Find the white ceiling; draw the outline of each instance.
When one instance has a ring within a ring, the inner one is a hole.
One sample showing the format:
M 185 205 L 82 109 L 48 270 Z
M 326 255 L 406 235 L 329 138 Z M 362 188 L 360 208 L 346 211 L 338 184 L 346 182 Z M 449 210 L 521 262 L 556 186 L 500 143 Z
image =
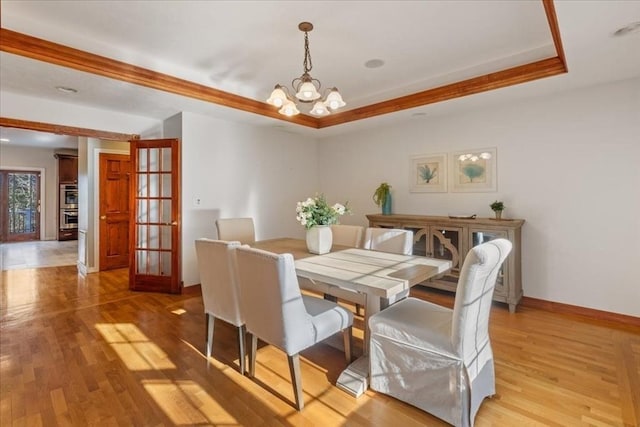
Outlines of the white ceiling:
M 303 35 L 296 27 L 300 21 L 311 21 L 315 28 L 309 35 L 313 69 L 310 75 L 321 80 L 324 86 L 338 86 L 350 109 L 556 55 L 541 0 L 487 1 L 109 1 L 1 1 L 2 18 L 2 27 L 258 100 L 265 100 L 276 83 L 287 84 L 302 73 Z M 555 6 L 570 73 L 533 82 L 319 130 L 309 128 L 17 56 L 0 52 L 0 90 L 155 118 L 161 120 L 184 110 L 259 125 L 279 127 L 295 132 L 322 137 L 369 126 L 420 119 L 416 112 L 433 116 L 557 91 L 640 76 L 640 32 L 613 38 L 614 30 L 640 19 L 640 1 L 555 1 Z M 383 59 L 384 67 L 373 69 L 363 66 L 369 59 Z M 57 85 L 78 88 L 77 94 L 65 94 L 54 89 Z

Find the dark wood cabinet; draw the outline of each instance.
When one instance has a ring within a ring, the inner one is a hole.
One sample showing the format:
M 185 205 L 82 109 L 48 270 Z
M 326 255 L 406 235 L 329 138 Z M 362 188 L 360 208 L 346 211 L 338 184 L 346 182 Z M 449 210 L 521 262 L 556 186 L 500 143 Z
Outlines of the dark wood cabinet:
M 60 229 L 58 235 L 58 240 L 60 241 L 73 240 L 77 240 L 78 236 L 78 230 L 76 229 Z
M 58 186 L 59 190 L 58 197 L 58 240 L 77 240 L 78 233 L 77 229 L 78 209 L 78 192 L 77 188 L 78 178 L 78 157 L 71 154 L 65 154 L 57 153 L 53 156 L 58 160 Z
M 78 173 L 78 160 L 77 156 L 74 156 L 58 154 L 56 156 L 58 159 L 59 181 L 60 184 L 67 184 L 65 183 L 75 184 L 77 183 Z

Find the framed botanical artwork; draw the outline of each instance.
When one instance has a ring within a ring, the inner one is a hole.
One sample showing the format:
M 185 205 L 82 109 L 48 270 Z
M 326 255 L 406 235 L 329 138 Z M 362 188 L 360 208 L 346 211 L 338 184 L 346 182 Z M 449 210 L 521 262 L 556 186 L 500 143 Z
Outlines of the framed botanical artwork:
M 428 155 L 416 155 L 411 157 L 410 172 L 410 192 L 447 192 L 447 154 L 430 154 Z
M 450 188 L 452 192 L 495 192 L 497 189 L 497 151 L 495 147 L 492 148 L 485 148 L 464 150 L 451 153 L 450 162 L 450 179 L 451 183 Z

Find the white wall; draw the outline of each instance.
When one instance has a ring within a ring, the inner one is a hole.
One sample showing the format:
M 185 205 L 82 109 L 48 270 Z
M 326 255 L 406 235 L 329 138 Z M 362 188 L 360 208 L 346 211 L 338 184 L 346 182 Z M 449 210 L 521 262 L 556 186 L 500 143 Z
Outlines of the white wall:
M 13 146 L 9 144 L 2 144 L 0 147 L 0 169 L 7 169 L 16 168 L 23 169 L 32 168 L 35 170 L 44 169 L 44 186 L 41 190 L 41 204 L 44 209 L 44 229 L 41 229 L 41 240 L 57 240 L 57 209 L 58 191 L 57 168 L 57 160 L 54 156 L 55 150 L 32 147 L 25 147 Z
M 435 215 L 453 213 L 476 213 L 481 216 L 492 216 L 488 205 L 497 198 L 505 202 L 507 216 L 526 220 L 523 230 L 523 288 L 526 296 L 630 315 L 640 316 L 640 219 L 640 78 L 463 114 L 414 120 L 404 124 L 345 135 L 321 141 L 318 148 L 321 187 L 330 199 L 349 199 L 355 215 L 342 221 L 367 225 L 365 214 L 379 212 L 370 196 L 381 181 L 388 181 L 392 186 L 394 213 Z M 491 193 L 408 193 L 408 158 L 415 154 L 449 152 L 461 149 L 497 147 L 498 169 L 498 192 Z
M 215 219 L 222 217 L 254 217 L 257 239 L 287 236 L 303 238 L 305 229 L 295 220 L 296 203 L 319 191 L 318 183 L 316 141 L 273 129 L 255 127 L 211 118 L 191 113 L 182 113 L 182 120 L 182 267 L 183 279 L 186 286 L 199 283 L 194 244 L 195 239 L 202 237 L 216 238 Z M 177 137 L 174 133 L 165 129 L 165 137 Z M 170 126 L 174 130 L 178 128 L 175 123 Z M 200 205 L 196 205 L 195 199 L 200 199 Z
M 96 108 L 32 97 L 3 91 L 0 100 L 0 108 L 3 117 L 70 126 L 130 134 L 139 134 L 143 137 L 158 131 L 161 121 L 155 119 Z

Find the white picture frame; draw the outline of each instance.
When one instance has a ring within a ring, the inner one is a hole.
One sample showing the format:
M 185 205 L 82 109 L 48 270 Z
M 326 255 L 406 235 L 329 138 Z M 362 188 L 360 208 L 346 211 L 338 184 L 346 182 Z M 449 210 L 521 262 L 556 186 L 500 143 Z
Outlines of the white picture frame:
M 415 155 L 410 158 L 410 184 L 409 186 L 410 192 L 447 192 L 448 166 L 446 153 L 433 154 Z
M 450 166 L 449 170 L 450 186 L 450 191 L 455 192 L 497 192 L 497 150 L 494 146 L 489 148 L 476 148 L 457 151 L 450 153 Z

